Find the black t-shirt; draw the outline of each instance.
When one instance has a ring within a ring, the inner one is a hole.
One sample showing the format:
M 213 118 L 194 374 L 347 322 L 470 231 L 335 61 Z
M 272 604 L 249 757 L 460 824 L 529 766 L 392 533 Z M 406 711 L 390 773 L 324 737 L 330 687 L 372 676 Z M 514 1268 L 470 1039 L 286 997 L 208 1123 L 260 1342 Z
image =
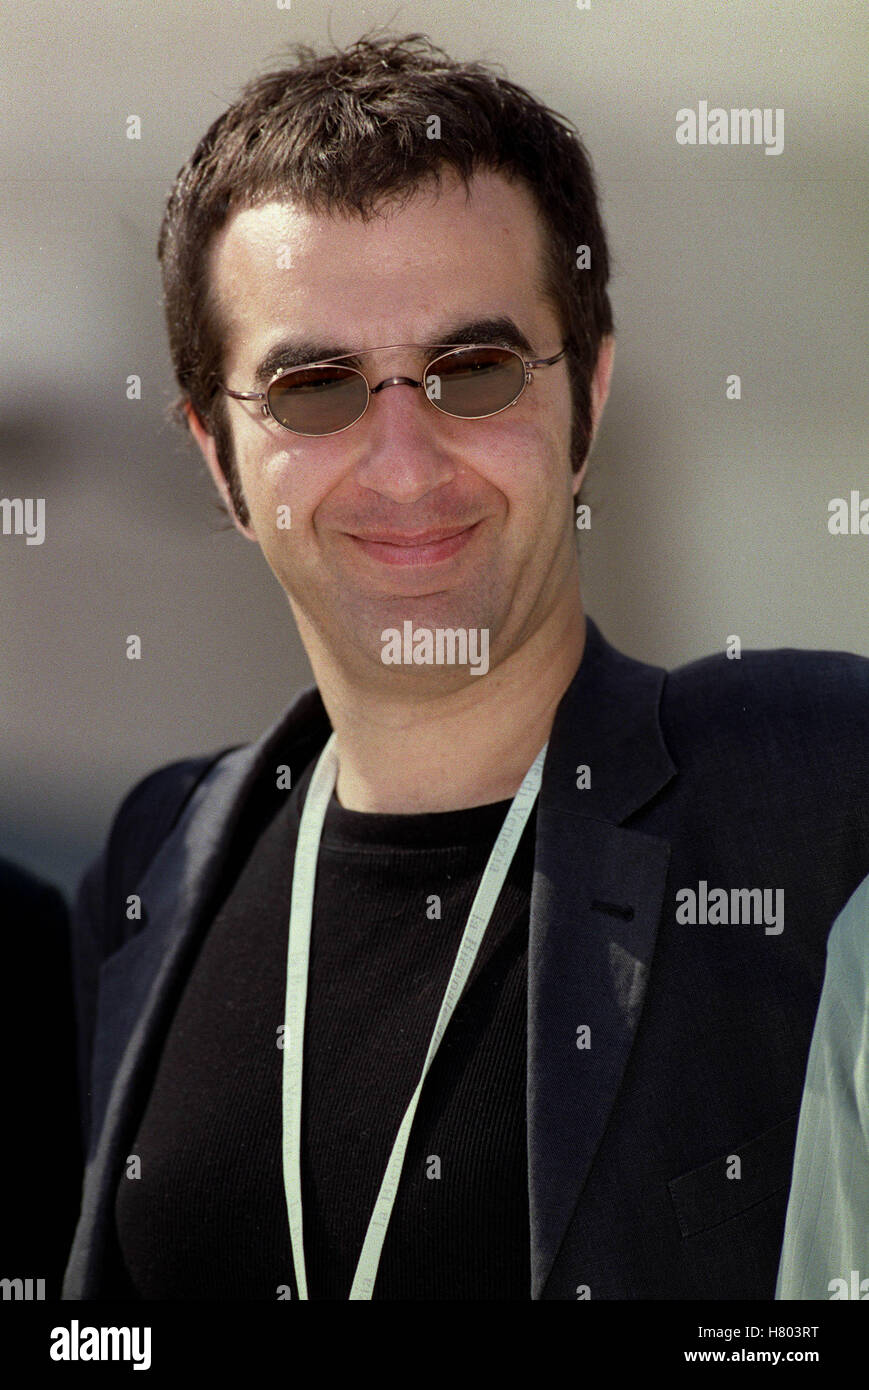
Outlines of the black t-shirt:
M 312 763 L 255 841 L 205 935 L 171 1023 L 136 1138 L 116 1196 L 117 1237 L 133 1288 L 144 1299 L 278 1299 L 283 1285 L 297 1297 L 283 1181 L 281 1095 L 288 930 L 294 849 Z M 401 1119 L 416 1087 L 471 905 L 510 801 L 452 812 L 394 816 L 348 811 L 332 796 L 324 824 L 317 864 L 304 1040 L 301 1164 L 305 1256 L 309 1299 L 347 1299 L 369 1220 Z M 526 1108 L 527 944 L 536 816 L 532 810 L 469 979 L 423 1086 L 379 1267 L 374 1299 L 530 1299 L 530 1273 Z

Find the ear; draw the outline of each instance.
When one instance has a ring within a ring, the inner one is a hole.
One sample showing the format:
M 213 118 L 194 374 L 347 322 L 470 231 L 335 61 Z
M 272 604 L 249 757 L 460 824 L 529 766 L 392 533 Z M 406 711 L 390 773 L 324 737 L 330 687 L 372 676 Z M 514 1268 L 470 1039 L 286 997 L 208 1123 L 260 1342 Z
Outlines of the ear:
M 602 339 L 591 384 L 591 417 L 592 428 L 588 454 L 580 470 L 573 477 L 573 496 L 577 495 L 584 480 L 589 463 L 591 447 L 597 432 L 599 423 L 609 394 L 615 351 L 615 341 L 613 336 L 607 335 Z
M 251 527 L 242 523 L 238 518 L 228 486 L 218 459 L 214 438 L 203 423 L 189 400 L 184 406 L 184 410 L 190 430 L 205 461 L 214 483 L 229 514 L 236 528 L 245 538 L 256 541 L 256 535 Z
M 596 432 L 609 394 L 615 351 L 615 338 L 609 335 L 602 338 L 592 382 L 592 425 L 593 437 Z

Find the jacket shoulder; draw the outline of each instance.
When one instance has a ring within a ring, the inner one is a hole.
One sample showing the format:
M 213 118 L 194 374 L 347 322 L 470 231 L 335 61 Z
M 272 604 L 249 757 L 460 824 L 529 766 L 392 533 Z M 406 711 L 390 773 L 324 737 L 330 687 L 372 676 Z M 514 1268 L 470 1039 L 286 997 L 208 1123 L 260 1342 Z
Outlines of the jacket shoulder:
M 677 745 L 692 737 L 698 740 L 748 749 L 755 738 L 771 738 L 774 746 L 793 740 L 804 743 L 810 737 L 834 751 L 862 741 L 862 748 L 852 750 L 869 758 L 869 658 L 846 652 L 784 648 L 769 650 L 750 650 L 730 659 L 724 652 L 695 660 L 666 674 L 661 703 L 662 723 Z
M 851 653 L 783 649 L 743 653 L 741 660 L 729 660 L 723 655 L 703 658 L 667 675 L 659 708 L 661 734 L 679 773 L 668 793 L 697 837 L 704 833 L 718 843 L 739 842 L 745 855 L 746 834 L 763 841 L 769 854 L 804 860 L 805 871 L 835 887 L 829 911 L 822 914 L 826 929 L 869 865 L 869 659 Z
M 210 754 L 175 761 L 154 770 L 135 784 L 123 799 L 113 820 L 108 843 L 109 853 L 121 850 L 136 879 L 144 872 L 162 842 L 173 828 L 196 788 L 215 764 L 240 745 L 232 745 Z M 136 856 L 135 867 L 130 861 L 131 854 Z
M 120 910 L 127 895 L 140 880 L 166 837 L 172 830 L 197 786 L 217 762 L 234 749 L 226 748 L 212 754 L 180 760 L 167 764 L 146 775 L 128 791 L 115 813 L 101 853 L 90 865 L 80 884 L 74 911 L 74 926 L 79 932 L 87 920 L 92 935 L 99 941 L 103 957 L 122 944 L 131 927 Z
M 65 920 L 67 912 L 65 900 L 62 893 L 56 886 L 24 866 L 0 857 L 0 897 L 10 923 L 24 922 L 27 915 L 34 909 L 41 915 L 54 921 Z
M 149 773 L 133 786 L 119 805 L 112 822 L 109 837 L 110 847 L 131 839 L 138 841 L 146 861 L 153 857 L 152 852 L 172 828 L 196 787 L 209 770 L 225 755 L 234 750 L 234 745 L 208 755 L 179 760 L 165 765 Z

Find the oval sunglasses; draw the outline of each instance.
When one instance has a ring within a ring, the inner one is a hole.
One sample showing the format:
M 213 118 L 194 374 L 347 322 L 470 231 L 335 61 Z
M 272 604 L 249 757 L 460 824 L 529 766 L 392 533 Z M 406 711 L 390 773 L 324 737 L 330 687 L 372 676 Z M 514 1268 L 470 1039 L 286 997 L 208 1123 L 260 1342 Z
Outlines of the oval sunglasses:
M 566 353 L 568 344 L 552 357 L 526 360 L 517 350 L 494 344 L 438 344 L 436 354 L 427 361 L 421 381 L 404 376 L 389 377 L 371 388 L 362 371 L 345 363 L 345 358 L 396 348 L 417 348 L 436 345 L 398 344 L 348 354 L 296 367 L 278 369 L 263 392 L 238 392 L 220 384 L 220 389 L 233 399 L 262 402 L 262 414 L 290 431 L 305 436 L 319 436 L 342 432 L 357 422 L 366 412 L 372 395 L 388 387 L 402 385 L 424 389 L 426 398 L 437 409 L 450 417 L 466 419 L 487 419 L 515 404 L 532 380 L 534 370 L 557 363 Z

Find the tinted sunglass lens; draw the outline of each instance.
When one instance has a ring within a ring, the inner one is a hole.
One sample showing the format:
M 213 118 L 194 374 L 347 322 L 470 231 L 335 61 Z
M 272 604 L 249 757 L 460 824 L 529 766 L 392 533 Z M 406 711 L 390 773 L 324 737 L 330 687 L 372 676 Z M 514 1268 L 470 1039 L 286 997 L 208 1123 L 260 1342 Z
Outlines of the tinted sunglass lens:
M 268 391 L 268 407 L 279 422 L 293 431 L 308 435 L 322 435 L 342 430 L 355 422 L 364 413 L 368 399 L 368 388 L 364 377 L 356 370 L 338 365 L 320 366 L 289 371 L 273 382 Z
M 496 413 L 513 403 L 521 393 L 525 382 L 525 366 L 520 356 L 511 350 L 493 347 L 454 350 L 432 361 L 426 371 L 425 385 L 426 393 L 433 404 L 445 413 L 462 418 L 479 418 Z

